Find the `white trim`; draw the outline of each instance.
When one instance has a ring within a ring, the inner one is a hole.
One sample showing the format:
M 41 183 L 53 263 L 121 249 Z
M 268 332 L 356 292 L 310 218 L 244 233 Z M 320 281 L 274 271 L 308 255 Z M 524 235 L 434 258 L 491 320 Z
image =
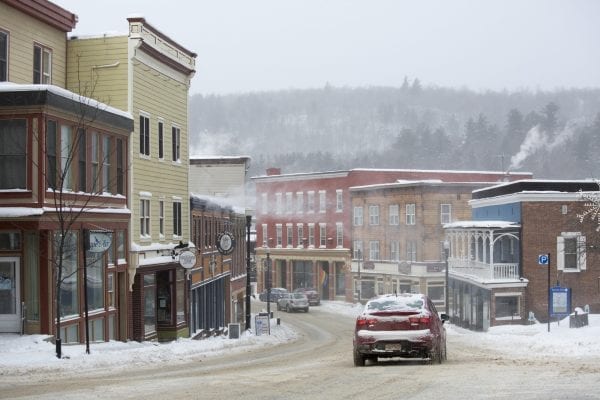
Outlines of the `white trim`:
M 496 297 L 508 297 L 521 296 L 524 294 L 520 292 L 495 292 L 494 295 Z

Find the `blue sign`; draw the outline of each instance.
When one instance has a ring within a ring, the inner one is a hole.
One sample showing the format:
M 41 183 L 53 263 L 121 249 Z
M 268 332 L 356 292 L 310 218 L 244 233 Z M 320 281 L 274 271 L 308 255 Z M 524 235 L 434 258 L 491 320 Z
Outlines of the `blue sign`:
M 549 256 L 546 254 L 540 254 L 538 257 L 538 264 L 541 265 L 548 265 L 549 263 Z
M 557 286 L 551 288 L 550 295 L 550 315 L 553 317 L 564 317 L 570 315 L 571 305 L 571 289 Z

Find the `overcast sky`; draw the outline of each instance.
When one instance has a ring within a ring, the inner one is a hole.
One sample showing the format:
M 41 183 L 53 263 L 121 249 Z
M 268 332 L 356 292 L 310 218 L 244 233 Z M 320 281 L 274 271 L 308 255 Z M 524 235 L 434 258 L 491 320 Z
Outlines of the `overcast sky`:
M 218 94 L 296 88 L 322 87 L 327 83 L 336 86 L 400 86 L 406 75 L 411 81 L 417 77 L 425 86 L 464 87 L 476 90 L 502 90 L 600 87 L 600 1 L 596 0 L 361 0 L 169 0 L 105 0 L 99 1 L 53 0 L 78 16 L 80 20 L 72 34 L 97 34 L 105 32 L 127 32 L 127 17 L 133 15 L 144 16 L 148 22 L 185 47 L 198 54 L 191 93 Z

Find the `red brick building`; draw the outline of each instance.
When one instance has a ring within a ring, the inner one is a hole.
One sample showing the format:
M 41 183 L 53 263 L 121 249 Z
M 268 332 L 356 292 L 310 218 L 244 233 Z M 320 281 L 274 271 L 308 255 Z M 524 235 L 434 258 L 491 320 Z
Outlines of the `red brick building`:
M 476 330 L 485 330 L 490 326 L 515 323 L 526 323 L 530 318 L 546 322 L 549 317 L 549 299 L 548 276 L 552 287 L 569 288 L 571 295 L 571 309 L 565 312 L 571 313 L 574 307 L 589 308 L 591 312 L 600 312 L 600 256 L 596 249 L 600 236 L 597 230 L 597 222 L 589 219 L 580 220 L 578 215 L 582 214 L 586 206 L 580 192 L 598 192 L 598 185 L 591 181 L 548 181 L 524 180 L 473 191 L 472 210 L 472 220 L 446 224 L 446 232 L 451 244 L 449 262 L 449 275 L 450 315 L 454 323 Z M 550 255 L 549 267 L 540 264 L 539 255 Z
M 256 253 L 258 290 L 264 290 L 266 270 L 264 261 L 268 254 L 273 263 L 270 269 L 272 287 L 284 287 L 291 290 L 301 287 L 316 287 L 324 299 L 352 299 L 354 295 L 350 271 L 352 263 L 352 216 L 351 187 L 408 180 L 438 179 L 444 182 L 493 182 L 529 178 L 531 174 L 507 174 L 500 172 L 443 171 L 427 170 L 358 169 L 324 172 L 284 174 L 276 168 L 267 170 L 267 175 L 252 178 L 256 186 L 256 220 L 257 242 Z

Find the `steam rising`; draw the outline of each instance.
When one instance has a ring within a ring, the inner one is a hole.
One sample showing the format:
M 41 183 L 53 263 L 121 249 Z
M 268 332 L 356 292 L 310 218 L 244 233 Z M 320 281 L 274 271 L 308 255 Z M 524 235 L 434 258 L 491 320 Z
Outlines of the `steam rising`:
M 539 125 L 535 126 L 528 131 L 525 138 L 521 144 L 519 152 L 515 155 L 511 157 L 511 162 L 509 170 L 519 169 L 524 161 L 529 157 L 538 151 L 542 150 L 551 151 L 563 144 L 573 136 L 574 130 L 572 124 L 568 124 L 570 125 L 553 135 L 541 129 Z

